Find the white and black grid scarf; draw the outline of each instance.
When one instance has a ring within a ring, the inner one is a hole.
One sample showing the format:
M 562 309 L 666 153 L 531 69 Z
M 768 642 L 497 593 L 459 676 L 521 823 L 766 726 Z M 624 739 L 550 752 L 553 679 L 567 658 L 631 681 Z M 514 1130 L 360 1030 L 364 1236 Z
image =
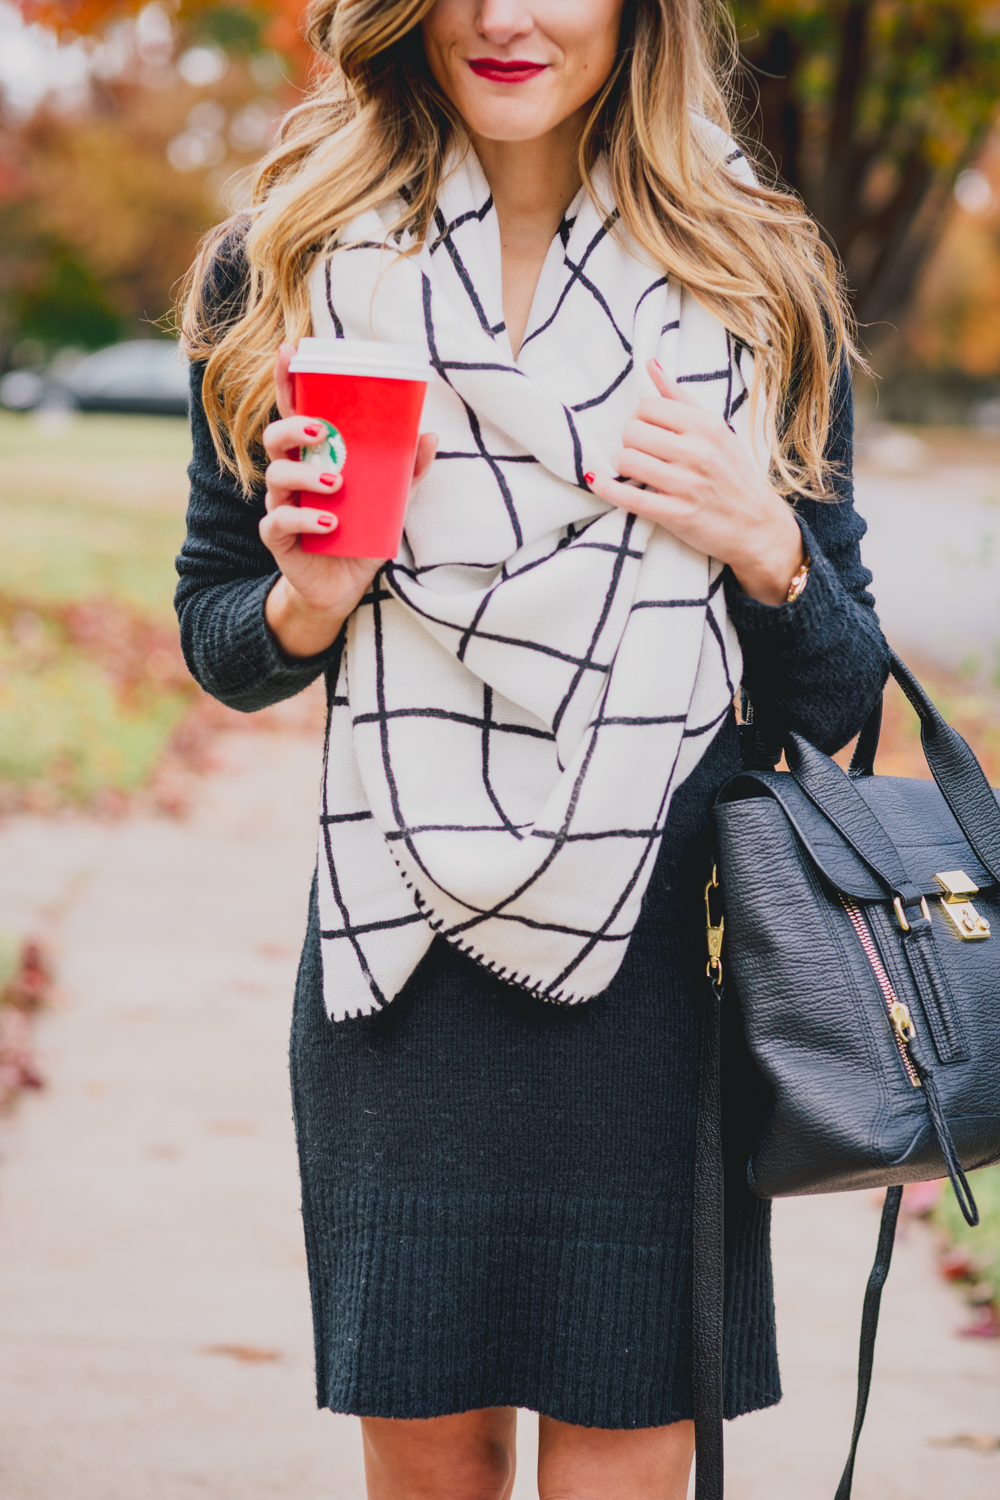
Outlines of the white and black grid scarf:
M 422 427 L 439 434 L 439 454 L 408 510 L 404 543 L 350 619 L 329 722 L 320 832 L 319 901 L 326 1004 L 334 1019 L 360 1015 L 392 1000 L 438 934 L 499 976 L 553 1001 L 576 1003 L 604 991 L 623 960 L 677 787 L 692 772 L 730 708 L 741 665 L 739 645 L 726 613 L 720 564 L 680 543 L 663 529 L 595 499 L 583 478 L 587 471 L 610 474 L 626 418 L 653 388 L 645 367 L 651 357 L 746 440 L 750 462 L 761 451 L 748 426 L 750 355 L 717 320 L 631 246 L 583 191 L 566 212 L 543 268 L 517 362 L 503 325 L 498 219 L 476 156 L 452 157 L 431 236 L 417 254 L 403 258 L 387 229 L 399 215 L 399 201 L 357 218 L 312 275 L 314 335 L 381 339 L 426 347 L 438 378 L 429 386 Z

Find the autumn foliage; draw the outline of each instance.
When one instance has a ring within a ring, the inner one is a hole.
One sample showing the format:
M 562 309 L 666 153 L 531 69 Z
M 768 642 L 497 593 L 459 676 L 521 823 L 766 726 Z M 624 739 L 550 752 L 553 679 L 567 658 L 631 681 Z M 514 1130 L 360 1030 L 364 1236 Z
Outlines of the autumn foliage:
M 744 89 L 751 131 L 756 131 L 784 181 L 800 193 L 843 259 L 862 324 L 896 324 L 910 305 L 920 277 L 946 223 L 955 176 L 976 156 L 995 118 L 1000 87 L 1000 6 L 993 0 L 740 0 L 734 5 L 745 62 Z
M 149 0 L 15 0 L 25 19 L 42 24 L 63 37 L 96 35 L 116 20 L 136 16 Z M 230 6 L 232 10 L 250 11 L 259 19 L 262 41 L 288 59 L 295 77 L 305 79 L 313 57 L 302 36 L 301 21 L 304 7 L 299 0 L 261 0 L 256 4 Z M 218 0 L 181 0 L 174 13 L 178 25 L 195 29 L 206 12 L 220 10 Z
M 939 368 L 952 362 L 978 376 L 1000 372 L 1000 343 L 975 308 L 1000 306 L 1000 249 L 993 226 L 956 225 L 952 191 L 956 176 L 982 154 L 994 122 L 1000 90 L 1000 0 L 731 0 L 741 50 L 742 131 L 756 135 L 777 176 L 801 195 L 841 257 L 867 343 L 884 369 L 890 353 L 887 344 L 919 303 L 925 326 L 899 352 Z M 222 183 L 253 157 L 232 152 L 223 167 L 185 177 L 166 164 L 165 151 L 198 99 L 210 98 L 231 111 L 253 94 L 243 58 L 234 53 L 225 79 L 208 93 L 159 77 L 154 91 L 126 78 L 103 86 L 88 118 L 69 125 L 64 117 L 33 123 L 7 151 L 0 142 L 0 197 L 25 205 L 21 251 L 1 245 L 0 302 L 21 265 L 30 283 L 47 255 L 68 254 L 101 286 L 129 329 L 167 311 L 170 286 L 184 270 L 200 231 L 223 213 Z M 253 32 L 259 47 L 280 55 L 284 81 L 272 94 L 277 107 L 287 107 L 305 86 L 314 60 L 302 37 L 302 0 L 174 0 L 163 7 L 170 16 L 177 51 L 210 38 L 229 50 L 226 33 Z M 26 19 L 43 23 L 64 38 L 83 36 L 96 42 L 116 24 L 140 16 L 146 0 L 15 0 Z M 945 231 L 952 237 L 931 271 L 932 293 L 920 293 Z
M 44 1083 L 35 1055 L 32 1032 L 35 1016 L 51 999 L 52 977 L 49 965 L 37 942 L 16 943 L 16 950 L 11 956 L 1 950 L 10 944 L 0 944 L 0 964 L 3 972 L 0 984 L 0 1113 L 6 1110 L 23 1089 L 40 1089 Z
M 163 60 L 145 59 L 131 23 L 126 23 L 125 62 L 113 74 L 94 72 L 87 103 L 69 111 L 55 98 L 24 119 L 0 122 L 0 371 L 66 345 L 96 347 L 123 337 L 150 337 L 170 312 L 175 287 L 191 261 L 201 235 L 231 209 L 230 187 L 266 146 L 267 130 L 297 95 L 285 62 L 278 66 L 241 9 L 245 30 L 257 39 L 253 49 L 214 50 L 223 60 L 221 76 L 204 83 L 186 81 L 170 59 L 214 39 L 176 18 Z M 46 15 L 63 28 L 91 25 L 102 28 L 139 6 L 82 0 L 81 6 L 50 5 Z M 254 66 L 262 57 L 271 71 L 263 84 Z M 274 26 L 281 19 L 269 11 L 264 20 Z M 92 37 L 95 48 L 108 32 Z

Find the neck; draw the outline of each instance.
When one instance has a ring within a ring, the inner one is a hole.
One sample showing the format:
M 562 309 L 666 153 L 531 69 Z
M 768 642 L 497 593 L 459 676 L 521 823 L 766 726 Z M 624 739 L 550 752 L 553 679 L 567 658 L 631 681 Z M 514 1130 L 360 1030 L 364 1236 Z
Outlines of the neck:
M 515 359 L 519 353 L 541 269 L 564 214 L 581 186 L 576 157 L 583 120 L 573 117 L 542 138 L 526 141 L 500 141 L 471 136 L 492 194 L 500 233 L 503 302 L 505 325 Z
M 472 135 L 472 141 L 492 194 L 503 238 L 544 235 L 547 243 L 551 241 L 566 209 L 582 185 L 576 159 L 584 118 L 582 111 L 579 117 L 574 115 L 540 138 L 522 141 L 499 141 Z

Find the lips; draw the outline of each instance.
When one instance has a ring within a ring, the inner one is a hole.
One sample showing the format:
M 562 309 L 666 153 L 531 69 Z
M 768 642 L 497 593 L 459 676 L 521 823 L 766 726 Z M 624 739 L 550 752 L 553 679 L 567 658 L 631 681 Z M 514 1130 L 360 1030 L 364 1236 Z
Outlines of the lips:
M 479 77 L 495 82 L 506 84 L 522 83 L 537 76 L 547 69 L 548 64 L 533 62 L 526 59 L 511 59 L 477 58 L 469 61 L 470 69 Z

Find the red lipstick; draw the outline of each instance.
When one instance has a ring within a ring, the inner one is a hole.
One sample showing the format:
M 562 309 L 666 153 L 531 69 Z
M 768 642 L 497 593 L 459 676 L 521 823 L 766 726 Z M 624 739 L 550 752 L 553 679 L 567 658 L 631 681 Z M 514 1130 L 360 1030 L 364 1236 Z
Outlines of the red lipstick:
M 478 76 L 494 82 L 506 84 L 521 83 L 537 76 L 547 68 L 548 64 L 532 62 L 526 59 L 512 59 L 477 58 L 469 60 L 470 69 Z

